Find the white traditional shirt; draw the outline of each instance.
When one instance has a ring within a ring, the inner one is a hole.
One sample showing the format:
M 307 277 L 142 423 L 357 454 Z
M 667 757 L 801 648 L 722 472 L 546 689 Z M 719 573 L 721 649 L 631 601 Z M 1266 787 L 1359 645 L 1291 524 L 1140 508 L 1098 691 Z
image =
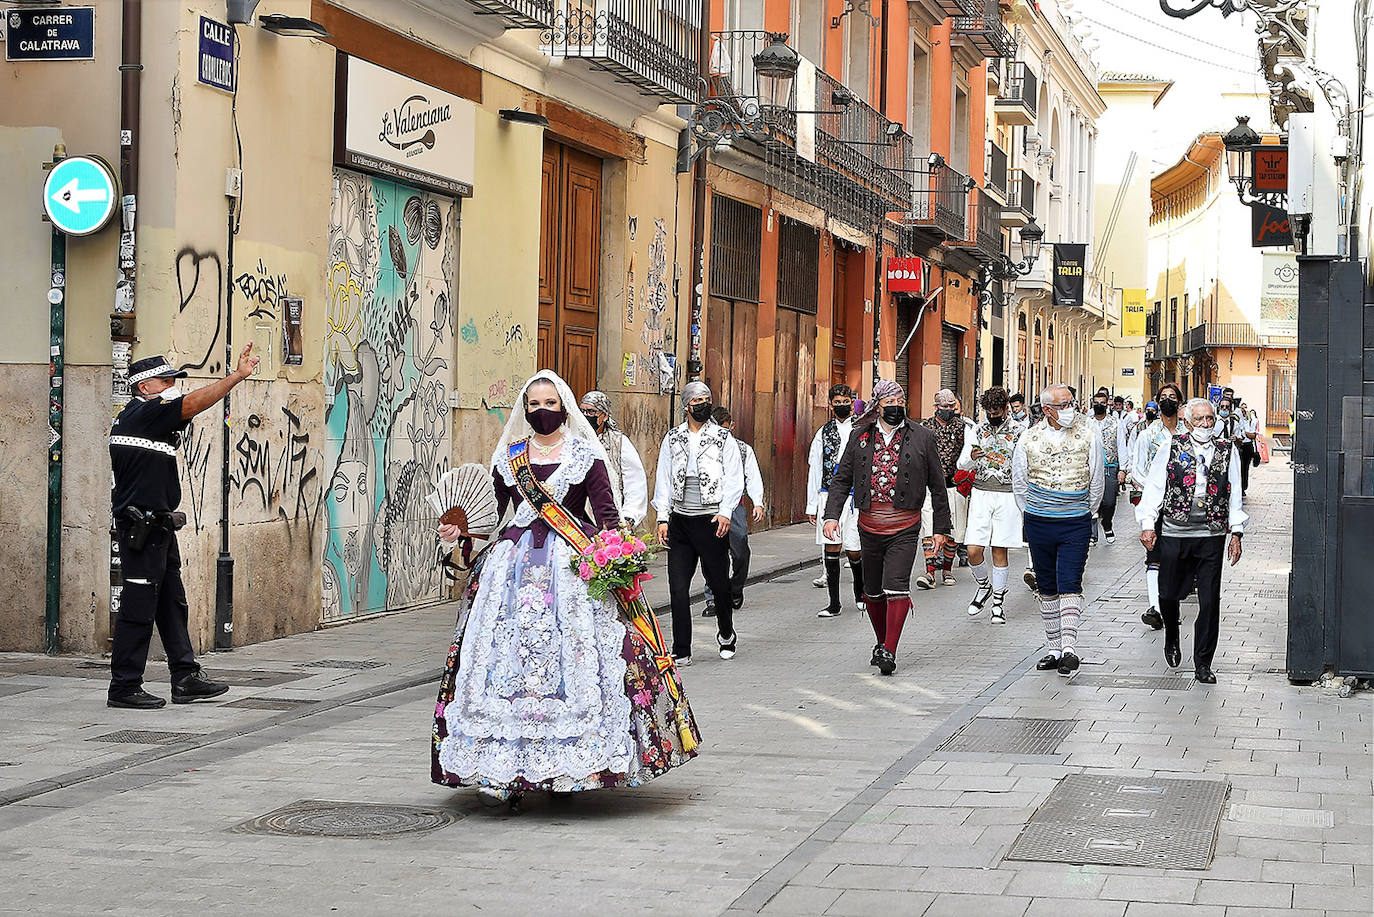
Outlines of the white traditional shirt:
M 737 440 L 738 445 L 741 455 L 743 470 L 744 490 L 754 507 L 764 507 L 764 490 L 761 472 L 756 456 L 755 450 L 748 444 Z
M 808 459 L 809 468 L 808 473 L 806 514 L 810 516 L 821 515 L 824 509 L 823 491 L 821 485 L 824 477 L 823 470 L 823 425 L 813 438 L 810 448 Z M 852 415 L 844 421 L 835 421 L 839 439 L 839 448 L 836 458 L 842 457 L 854 425 L 854 419 Z
M 630 439 L 622 433 L 617 431 L 616 439 L 620 450 L 620 480 L 616 482 L 614 470 L 610 468 L 613 487 L 617 487 L 622 503 L 622 514 L 631 525 L 636 525 L 646 517 L 648 508 L 648 498 L 647 475 L 640 456 Z
M 1159 518 L 1166 491 L 1168 466 L 1172 451 L 1170 447 L 1162 447 L 1157 450 L 1145 476 L 1142 498 L 1136 508 L 1137 520 L 1143 531 L 1153 531 Z M 1241 476 L 1238 449 L 1232 448 L 1228 467 L 1229 491 L 1228 520 L 1229 532 L 1242 533 L 1249 516 L 1243 509 Z M 1199 444 L 1193 440 L 1189 447 L 1196 458 L 1194 496 L 1200 499 L 1206 494 L 1208 469 L 1215 455 L 1215 443 Z M 1165 532 L 1180 537 L 1189 537 L 1185 532 Z M 1197 534 L 1204 536 L 1212 534 L 1204 528 Z

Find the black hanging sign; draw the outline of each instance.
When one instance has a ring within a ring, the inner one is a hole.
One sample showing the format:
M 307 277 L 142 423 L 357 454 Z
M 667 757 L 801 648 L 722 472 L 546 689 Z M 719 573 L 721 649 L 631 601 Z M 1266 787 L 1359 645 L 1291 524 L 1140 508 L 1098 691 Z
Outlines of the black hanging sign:
M 1252 215 L 1252 247 L 1287 246 L 1294 244 L 1289 214 L 1283 209 L 1259 201 L 1250 204 Z
M 1055 243 L 1053 247 L 1053 306 L 1058 307 L 1082 307 L 1084 303 L 1086 244 L 1080 243 Z

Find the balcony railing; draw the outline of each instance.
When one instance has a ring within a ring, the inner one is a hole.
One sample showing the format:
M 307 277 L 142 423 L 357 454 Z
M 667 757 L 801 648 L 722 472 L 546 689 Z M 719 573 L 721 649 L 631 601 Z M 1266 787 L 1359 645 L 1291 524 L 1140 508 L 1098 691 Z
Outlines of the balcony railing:
M 911 226 L 927 228 L 942 234 L 949 240 L 963 240 L 967 238 L 967 218 L 968 204 L 967 177 L 947 166 L 931 171 L 917 171 L 913 198 L 913 209 L 906 214 L 906 223 Z
M 1018 211 L 1028 219 L 1035 215 L 1035 203 L 1037 186 L 1035 181 L 1022 170 L 1018 169 L 1010 171 L 1008 182 L 1007 207 Z
M 974 248 L 975 254 L 980 260 L 990 261 L 998 257 L 1002 252 L 1002 242 L 1000 230 L 1000 222 L 1001 204 L 984 190 L 975 187 L 969 194 L 966 240 Z
M 700 4 L 692 0 L 553 0 L 553 22 L 541 33 L 541 49 L 552 58 L 583 59 L 595 68 L 608 71 L 648 95 L 670 102 L 696 104 L 698 95 L 697 53 L 700 31 Z
M 966 15 L 972 12 L 974 8 L 976 0 L 936 0 L 936 6 L 947 16 L 957 16 Z
M 817 152 L 820 158 L 891 198 L 894 210 L 901 210 L 910 195 L 910 183 L 905 172 L 911 160 L 910 138 L 904 134 L 900 139 L 893 139 L 887 132 L 892 122 L 870 105 L 852 96 L 842 83 L 823 71 L 816 72 L 816 96 L 815 100 L 797 99 L 798 109 L 823 112 L 816 116 Z M 840 106 L 835 100 L 846 95 L 852 100 Z
M 1204 322 L 1189 329 L 1184 334 L 1184 353 L 1190 353 L 1207 348 L 1216 347 L 1260 347 L 1260 340 L 1256 330 L 1249 322 L 1209 323 Z
M 985 160 L 985 183 L 987 188 L 1004 197 L 1007 195 L 1008 169 L 1008 156 L 994 141 L 988 140 Z
M 1007 121 L 1026 125 L 1033 124 L 1037 115 L 1037 104 L 1038 88 L 1035 75 L 1024 61 L 1008 61 L 1001 91 L 994 103 L 995 110 Z
M 555 0 L 468 0 L 469 4 L 479 9 L 479 15 L 490 15 L 498 18 L 507 26 L 513 28 L 552 28 L 554 23 L 554 12 Z
M 1016 50 L 1016 42 L 1001 20 L 998 0 L 981 0 L 981 10 L 965 15 L 958 15 L 953 18 L 952 38 L 965 40 L 988 58 L 1013 58 Z

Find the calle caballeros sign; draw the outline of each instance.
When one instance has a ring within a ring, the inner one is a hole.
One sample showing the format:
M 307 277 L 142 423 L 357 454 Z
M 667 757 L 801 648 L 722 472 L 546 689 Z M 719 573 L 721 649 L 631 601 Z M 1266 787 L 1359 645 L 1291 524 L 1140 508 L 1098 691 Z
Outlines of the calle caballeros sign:
M 339 63 L 335 159 L 337 163 L 449 195 L 467 197 L 473 194 L 475 105 L 470 101 L 355 57 L 340 55 Z

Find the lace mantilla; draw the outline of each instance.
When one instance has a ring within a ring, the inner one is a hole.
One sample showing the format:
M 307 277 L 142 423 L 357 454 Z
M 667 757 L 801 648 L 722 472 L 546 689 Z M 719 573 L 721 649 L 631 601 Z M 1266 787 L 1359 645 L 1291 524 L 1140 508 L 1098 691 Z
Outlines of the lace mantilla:
M 543 485 L 556 500 L 562 503 L 573 485 L 583 481 L 599 456 L 596 451 L 580 438 L 570 438 L 564 446 L 558 466 Z M 522 500 L 514 515 L 513 524 L 522 527 L 529 527 L 539 516 L 528 502 Z M 498 470 L 508 487 L 516 487 L 516 482 L 508 461 L 502 461 Z

